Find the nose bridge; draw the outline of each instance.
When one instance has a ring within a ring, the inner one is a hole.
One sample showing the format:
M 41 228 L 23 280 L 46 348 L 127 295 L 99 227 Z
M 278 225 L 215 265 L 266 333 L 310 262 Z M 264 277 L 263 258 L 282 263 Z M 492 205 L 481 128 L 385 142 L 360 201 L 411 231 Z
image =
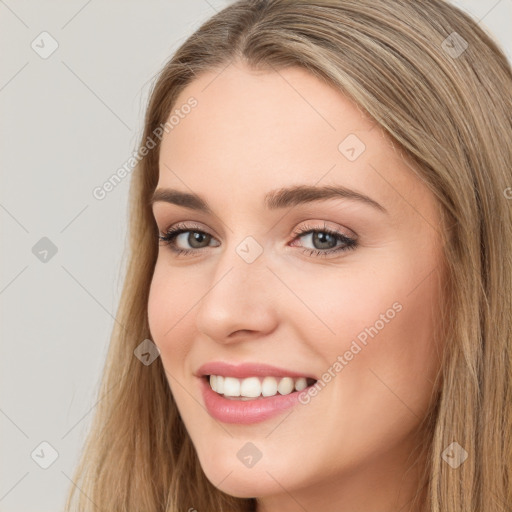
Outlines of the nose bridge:
M 238 293 L 237 289 L 239 286 L 242 293 L 249 286 L 253 287 L 256 294 L 256 287 L 264 282 L 268 277 L 269 271 L 266 266 L 268 262 L 268 256 L 265 252 L 262 244 L 253 235 L 247 235 L 240 241 L 236 241 L 234 236 L 232 242 L 227 244 L 225 250 L 219 257 L 212 282 L 212 284 L 219 283 L 225 279 L 229 280 L 224 284 L 231 288 L 233 293 Z
M 273 322 L 273 313 L 270 308 L 270 301 L 265 300 L 265 294 L 269 292 L 268 281 L 272 278 L 272 274 L 266 266 L 268 261 L 262 246 L 253 236 L 247 236 L 240 242 L 232 244 L 220 255 L 217 261 L 206 291 L 199 303 L 196 315 L 196 320 L 198 329 L 212 338 L 219 340 L 225 339 L 233 332 L 239 330 L 263 330 L 269 328 Z

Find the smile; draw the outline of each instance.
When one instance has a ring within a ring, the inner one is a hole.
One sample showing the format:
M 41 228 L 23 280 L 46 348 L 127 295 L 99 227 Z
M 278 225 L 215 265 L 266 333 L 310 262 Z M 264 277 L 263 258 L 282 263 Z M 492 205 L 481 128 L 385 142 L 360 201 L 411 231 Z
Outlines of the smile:
M 295 391 L 301 391 L 315 383 L 314 379 L 302 377 L 297 378 L 287 377 L 277 377 L 271 376 L 259 377 L 255 376 L 241 379 L 233 377 L 218 375 L 210 375 L 205 377 L 207 378 L 211 389 L 218 394 L 232 400 L 250 400 L 259 399 L 281 395 L 288 395 Z
M 205 375 L 199 379 L 203 402 L 207 411 L 211 417 L 224 423 L 247 425 L 264 421 L 276 416 L 288 409 L 301 404 L 300 397 L 302 393 L 307 393 L 313 384 L 317 383 L 315 379 L 304 377 L 293 378 L 289 377 L 271 377 L 273 376 L 239 378 L 215 375 Z M 230 397 L 229 393 L 236 395 Z M 243 396 L 250 394 L 254 396 Z

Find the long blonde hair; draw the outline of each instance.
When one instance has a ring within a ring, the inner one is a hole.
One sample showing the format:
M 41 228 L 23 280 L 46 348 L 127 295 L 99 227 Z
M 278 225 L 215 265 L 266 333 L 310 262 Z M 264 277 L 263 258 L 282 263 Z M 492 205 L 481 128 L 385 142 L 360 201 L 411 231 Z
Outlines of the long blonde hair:
M 203 71 L 221 70 L 238 58 L 256 69 L 277 70 L 289 66 L 300 66 L 337 88 L 371 116 L 407 157 L 417 173 L 435 195 L 442 211 L 444 248 L 449 277 L 446 287 L 447 312 L 443 335 L 446 344 L 436 408 L 429 424 L 431 435 L 424 479 L 428 493 L 428 510 L 435 512 L 503 511 L 512 504 L 512 108 L 512 70 L 503 52 L 486 32 L 466 14 L 442 0 L 239 0 L 216 14 L 187 39 L 161 71 L 151 90 L 140 148 L 169 117 L 179 93 Z M 150 335 L 147 316 L 148 293 L 158 251 L 157 230 L 148 201 L 158 181 L 159 139 L 132 172 L 130 194 L 130 249 L 124 287 L 99 390 L 97 409 L 67 499 L 66 510 L 149 511 L 179 512 L 193 510 L 215 512 L 255 510 L 256 500 L 230 497 L 207 481 L 172 396 L 160 358 L 146 367 L 134 354 L 134 349 Z M 441 453 L 453 442 L 458 442 L 469 456 L 456 470 L 444 461 Z

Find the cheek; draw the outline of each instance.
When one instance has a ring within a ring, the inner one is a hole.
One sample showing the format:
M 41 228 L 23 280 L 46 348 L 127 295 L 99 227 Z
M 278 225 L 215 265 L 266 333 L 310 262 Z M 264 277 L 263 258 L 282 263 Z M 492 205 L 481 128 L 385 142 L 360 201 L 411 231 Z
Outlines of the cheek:
M 167 301 L 170 297 L 168 297 L 165 284 L 161 277 L 158 264 L 155 269 L 150 287 L 148 301 L 148 318 L 149 326 L 153 341 L 159 346 L 165 332 L 165 324 L 168 320 L 166 317 L 165 312 L 168 308 Z
M 436 271 L 411 292 L 411 287 L 404 289 L 401 302 L 404 308 L 391 323 L 387 335 L 382 338 L 383 343 L 378 346 L 375 357 L 383 357 L 380 366 L 384 376 L 393 376 L 393 381 L 397 386 L 404 387 L 408 385 L 420 392 L 430 390 L 440 365 L 441 347 L 435 337 L 436 327 L 439 321 L 440 297 Z
M 179 272 L 172 273 L 157 262 L 150 288 L 148 300 L 148 322 L 152 340 L 158 347 L 161 352 L 162 363 L 167 370 L 172 369 L 173 373 L 177 371 L 182 371 L 183 360 L 187 351 L 187 341 L 190 336 L 193 301 L 191 296 L 190 287 L 179 279 Z
M 360 280 L 350 281 L 353 286 L 358 285 L 359 293 L 352 296 L 341 294 L 335 306 L 339 313 L 331 318 L 336 318 L 333 328 L 337 333 L 338 344 L 330 344 L 330 360 L 335 361 L 338 355 L 343 355 L 347 362 L 341 371 L 343 377 L 338 384 L 344 400 L 358 408 L 357 402 L 363 400 L 366 404 L 360 416 L 370 416 L 378 411 L 388 419 L 411 415 L 411 410 L 420 417 L 428 407 L 434 381 L 440 366 L 440 349 L 434 337 L 438 316 L 440 299 L 437 273 L 433 272 L 426 278 L 422 278 L 432 269 L 431 265 L 420 266 L 416 260 L 409 263 L 396 261 L 376 278 L 368 274 L 359 276 Z

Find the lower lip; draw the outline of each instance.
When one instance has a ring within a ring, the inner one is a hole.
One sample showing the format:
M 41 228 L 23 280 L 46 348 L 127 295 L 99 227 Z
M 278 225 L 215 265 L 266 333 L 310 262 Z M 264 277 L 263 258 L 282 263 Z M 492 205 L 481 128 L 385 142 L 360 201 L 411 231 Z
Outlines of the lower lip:
M 266 420 L 275 416 L 299 403 L 299 399 L 300 393 L 307 393 L 309 387 L 299 392 L 295 391 L 287 395 L 278 395 L 246 401 L 228 399 L 212 390 L 207 379 L 201 376 L 202 393 L 204 402 L 209 413 L 213 418 L 225 423 L 248 424 L 256 423 Z

